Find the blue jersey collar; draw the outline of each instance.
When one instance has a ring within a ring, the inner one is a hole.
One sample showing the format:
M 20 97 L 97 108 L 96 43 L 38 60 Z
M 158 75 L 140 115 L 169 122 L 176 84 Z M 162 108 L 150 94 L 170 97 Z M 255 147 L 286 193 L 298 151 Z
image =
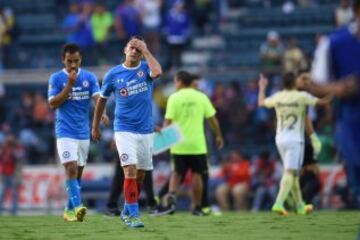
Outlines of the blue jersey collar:
M 133 70 L 138 69 L 141 65 L 141 60 L 139 64 L 138 65 L 138 66 L 133 67 L 129 67 L 125 66 L 124 62 L 122 65 L 122 67 L 128 70 Z
M 69 74 L 65 68 L 63 68 L 62 70 L 66 75 L 70 75 Z M 81 68 L 79 68 L 77 74 L 78 77 L 81 71 Z

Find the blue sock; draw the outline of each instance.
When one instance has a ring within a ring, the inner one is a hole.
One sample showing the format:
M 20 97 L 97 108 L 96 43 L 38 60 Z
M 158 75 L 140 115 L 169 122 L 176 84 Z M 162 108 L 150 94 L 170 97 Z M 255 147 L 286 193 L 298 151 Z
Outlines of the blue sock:
M 67 200 L 66 209 L 71 210 L 72 210 L 74 209 L 74 205 L 73 204 L 68 190 L 68 186 L 66 186 L 66 191 L 68 192 L 67 196 Z M 81 181 L 82 180 L 78 179 L 78 183 L 81 190 Z
M 80 187 L 78 181 L 75 179 L 68 179 L 66 182 L 67 186 L 67 190 L 69 198 L 73 205 L 73 207 L 78 207 L 81 203 L 80 191 Z
M 130 204 L 126 204 L 128 213 L 129 213 L 130 218 L 136 217 L 140 217 L 140 214 L 139 207 L 138 203 L 134 203 Z

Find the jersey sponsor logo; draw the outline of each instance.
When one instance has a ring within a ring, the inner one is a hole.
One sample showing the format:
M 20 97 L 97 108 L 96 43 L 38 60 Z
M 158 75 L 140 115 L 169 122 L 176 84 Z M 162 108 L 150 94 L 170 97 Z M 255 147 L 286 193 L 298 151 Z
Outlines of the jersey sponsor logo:
M 87 88 L 89 86 L 89 82 L 86 80 L 85 79 L 82 83 L 83 87 Z
M 135 95 L 140 93 L 145 92 L 148 90 L 147 82 L 143 82 L 136 84 L 127 88 L 128 94 L 128 96 Z
M 126 162 L 127 161 L 129 157 L 128 158 L 128 154 L 124 153 L 122 154 L 121 154 L 120 158 L 121 162 Z
M 70 158 L 70 154 L 71 155 L 69 151 L 64 151 L 62 154 L 63 158 L 67 159 Z
M 144 72 L 142 71 L 138 71 L 137 74 L 138 78 L 139 76 L 140 78 L 144 76 Z
M 126 97 L 124 96 L 128 96 L 128 90 L 125 88 L 121 88 L 119 91 L 121 96 Z

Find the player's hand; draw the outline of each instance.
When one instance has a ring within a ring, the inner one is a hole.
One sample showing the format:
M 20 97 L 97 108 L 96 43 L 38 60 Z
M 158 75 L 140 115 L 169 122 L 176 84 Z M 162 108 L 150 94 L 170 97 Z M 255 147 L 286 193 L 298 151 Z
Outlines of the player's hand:
M 162 134 L 161 133 L 162 128 L 158 126 L 155 126 L 155 129 L 154 129 L 156 133 Z
M 266 78 L 265 77 L 263 74 L 260 74 L 259 84 L 259 88 L 261 89 L 265 89 L 267 87 L 268 83 L 268 79 Z
M 224 146 L 224 140 L 222 136 L 217 136 L 216 139 L 216 145 L 218 149 L 222 149 Z
M 313 133 L 310 135 L 311 143 L 313 148 L 314 154 L 314 158 L 316 159 L 319 154 L 320 154 L 322 146 L 322 144 L 320 140 L 316 134 L 317 133 Z
M 99 141 L 101 136 L 101 131 L 99 127 L 93 127 L 92 130 L 92 139 L 95 141 Z
M 76 73 L 75 69 L 72 69 L 69 74 L 68 77 L 68 83 L 70 86 L 74 86 L 76 82 L 77 78 L 77 71 Z
M 137 49 L 143 54 L 147 51 L 148 51 L 148 49 L 146 43 L 144 41 L 137 39 L 132 39 L 131 41 L 131 45 Z
M 106 126 L 109 126 L 110 121 L 108 116 L 106 115 L 108 114 L 103 114 L 101 118 L 101 122 Z
M 343 80 L 338 82 L 335 86 L 334 89 L 334 94 L 337 96 L 342 98 L 351 97 L 358 92 L 358 84 L 356 76 L 352 75 L 350 75 L 350 76 Z

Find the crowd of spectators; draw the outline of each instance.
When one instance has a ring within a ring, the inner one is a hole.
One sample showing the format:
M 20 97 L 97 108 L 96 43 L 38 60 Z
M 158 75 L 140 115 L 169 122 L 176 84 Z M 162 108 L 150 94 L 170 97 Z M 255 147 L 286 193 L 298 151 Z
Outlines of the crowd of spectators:
M 130 36 L 139 34 L 143 35 L 154 54 L 159 57 L 162 51 L 169 53 L 163 62 L 167 73 L 182 66 L 181 55 L 189 42 L 191 33 L 194 27 L 201 33 L 206 32 L 213 24 L 210 12 L 219 20 L 224 20 L 226 5 L 235 4 L 236 1 L 214 1 L 210 0 L 188 1 L 175 0 L 171 1 L 153 0 L 125 0 L 112 12 L 100 1 L 70 1 L 67 12 L 63 18 L 63 22 L 60 27 L 67 36 L 67 41 L 78 43 L 84 50 L 84 65 L 98 65 L 119 62 L 123 46 Z M 249 209 L 256 211 L 269 208 L 268 202 L 272 202 L 276 194 L 279 177 L 279 162 L 274 150 L 274 113 L 257 107 L 257 78 L 243 82 L 236 79 L 226 83 L 220 81 L 209 81 L 205 78 L 199 82 L 199 88 L 209 96 L 214 104 L 224 136 L 227 148 L 222 152 L 211 152 L 210 163 L 222 169 L 215 188 L 214 196 L 222 209 Z M 26 164 L 57 164 L 53 130 L 54 112 L 50 110 L 47 103 L 45 90 L 28 90 L 15 97 L 7 95 L 0 81 L 0 149 L 5 148 L 16 135 L 16 159 Z M 309 67 L 311 54 L 301 49 L 296 38 L 287 39 L 286 44 L 278 32 L 270 31 L 259 50 L 262 71 L 271 77 L 270 94 L 280 89 L 281 72 L 286 71 L 299 72 Z M 0 44 L 1 48 L 0 69 L 11 67 L 16 46 L 16 41 L 19 33 L 11 9 L 0 6 Z M 323 144 L 323 148 L 318 158 L 319 163 L 330 163 L 334 161 L 333 114 L 330 107 L 326 109 L 310 109 L 310 115 L 315 124 L 316 130 Z M 111 162 L 117 158 L 111 127 L 103 130 L 102 141 L 91 144 L 89 162 Z M 169 84 L 157 86 L 153 103 L 154 120 L 157 125 L 161 125 Z M 345 24 L 352 18 L 349 14 L 349 1 L 343 0 L 335 13 L 337 27 Z M 248 150 L 260 146 L 270 146 L 264 153 Z M 119 43 L 117 52 L 110 50 L 109 45 L 114 39 Z M 314 3 L 314 1 L 298 1 L 303 6 Z M 113 108 L 114 101 L 109 99 L 108 108 Z M 255 1 L 268 5 L 271 1 Z M 165 157 L 159 156 L 156 160 L 162 161 Z M 5 97 L 11 98 L 5 105 Z M 166 43 L 167 48 L 164 49 L 162 43 Z M 109 110 L 110 119 L 113 111 Z

